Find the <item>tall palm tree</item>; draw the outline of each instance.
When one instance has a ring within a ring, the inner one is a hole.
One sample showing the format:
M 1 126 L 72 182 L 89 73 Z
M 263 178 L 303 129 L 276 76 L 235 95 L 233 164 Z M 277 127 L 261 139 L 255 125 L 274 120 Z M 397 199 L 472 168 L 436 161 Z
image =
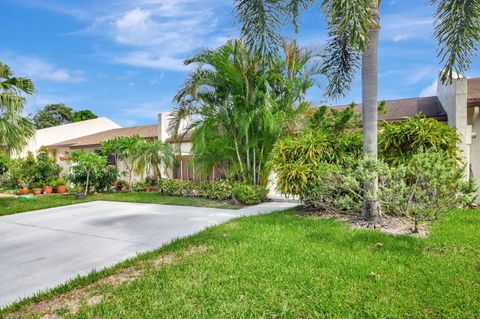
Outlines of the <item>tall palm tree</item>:
M 35 90 L 33 83 L 30 79 L 19 77 L 13 77 L 13 73 L 7 65 L 0 62 L 0 148 L 3 148 L 10 155 L 15 152 L 19 152 L 24 148 L 27 143 L 29 138 L 33 136 L 35 129 L 34 125 L 22 115 L 26 101 L 24 95 L 33 95 Z
M 380 25 L 379 12 L 380 0 L 234 0 L 236 15 L 241 25 L 241 33 L 249 49 L 266 58 L 270 58 L 276 54 L 282 39 L 280 32 L 289 21 L 298 32 L 300 14 L 316 3 L 320 4 L 321 11 L 327 18 L 327 27 L 330 39 L 326 46 L 323 64 L 324 71 L 329 81 L 326 91 L 326 96 L 335 97 L 343 95 L 349 90 L 361 58 L 362 76 L 362 106 L 364 133 L 364 153 L 366 157 L 377 158 L 378 63 L 377 54 Z M 436 5 L 435 22 L 435 33 L 438 43 L 438 55 L 444 67 L 441 80 L 445 83 L 451 81 L 453 73 L 463 73 L 470 68 L 471 57 L 477 50 L 477 46 L 480 40 L 480 2 L 476 0 L 430 0 L 431 5 Z M 377 182 L 364 184 L 367 191 L 370 195 L 364 206 L 364 217 L 375 223 L 379 216 L 378 205 L 376 201 Z
M 184 86 L 177 94 L 174 100 L 178 105 L 171 127 L 178 130 L 180 121 L 186 117 L 197 116 L 189 129 L 196 128 L 192 136 L 193 144 L 192 151 L 197 168 L 202 168 L 207 172 L 222 165 L 226 159 L 230 164 L 228 174 L 253 185 L 266 183 L 268 177 L 267 158 L 275 142 L 284 131 L 293 125 L 297 116 L 305 110 L 307 105 L 304 101 L 306 90 L 313 85 L 312 75 L 315 69 L 308 73 L 306 67 L 314 53 L 301 51 L 295 44 L 284 45 L 284 58 L 272 60 L 267 64 L 263 63 L 254 55 L 247 51 L 242 41 L 231 41 L 216 50 L 204 50 L 185 62 L 199 67 L 191 73 Z

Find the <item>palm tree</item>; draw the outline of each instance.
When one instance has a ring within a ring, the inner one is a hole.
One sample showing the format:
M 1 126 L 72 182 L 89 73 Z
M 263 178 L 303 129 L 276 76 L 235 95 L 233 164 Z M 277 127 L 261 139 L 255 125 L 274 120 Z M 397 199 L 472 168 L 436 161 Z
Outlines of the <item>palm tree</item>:
M 323 67 L 329 82 L 325 92 L 327 96 L 334 98 L 343 95 L 349 90 L 361 57 L 362 77 L 362 102 L 364 145 L 364 156 L 376 159 L 377 155 L 378 63 L 377 54 L 380 25 L 379 12 L 381 0 L 320 0 L 319 2 L 321 10 L 328 20 L 327 27 L 330 39 L 325 48 Z M 471 57 L 477 50 L 476 46 L 480 40 L 480 3 L 476 0 L 430 0 L 431 5 L 436 5 L 435 22 L 435 33 L 438 43 L 438 55 L 444 67 L 441 80 L 445 83 L 451 81 L 454 72 L 463 73 L 470 68 Z M 241 26 L 241 33 L 249 49 L 265 58 L 272 58 L 277 52 L 282 39 L 279 33 L 289 20 L 298 33 L 300 14 L 318 1 L 312 0 L 235 0 L 235 11 Z M 370 194 L 364 205 L 364 217 L 375 223 L 379 216 L 378 205 L 376 201 L 377 182 L 365 184 L 366 191 Z
M 162 168 L 165 172 L 170 168 L 172 168 L 175 160 L 174 154 L 171 146 L 158 140 L 154 140 L 142 139 L 142 140 L 135 142 L 132 154 L 134 168 L 136 173 L 139 175 L 143 175 L 145 173 L 149 174 L 150 173 L 161 178 L 162 174 Z
M 35 91 L 33 83 L 30 79 L 18 77 L 13 77 L 12 71 L 7 65 L 0 62 L 0 148 L 4 148 L 10 155 L 15 152 L 20 152 L 26 145 L 29 138 L 33 136 L 35 129 L 34 125 L 22 115 L 26 101 L 24 95 L 33 95 Z
M 300 50 L 295 44 L 284 45 L 284 58 L 270 61 L 267 65 L 258 60 L 256 56 L 249 53 L 241 41 L 231 41 L 216 50 L 203 50 L 184 63 L 199 65 L 188 77 L 184 86 L 173 99 L 178 105 L 171 126 L 174 130 L 180 127 L 179 122 L 187 117 L 197 116 L 187 130 L 195 128 L 192 138 L 193 144 L 192 152 L 197 169 L 202 168 L 206 172 L 210 172 L 216 167 L 222 167 L 224 161 L 230 162 L 228 174 L 250 184 L 265 184 L 268 178 L 268 169 L 266 163 L 271 150 L 278 137 L 294 124 L 298 114 L 302 113 L 308 105 L 304 100 L 306 90 L 313 85 L 312 75 L 314 71 L 308 73 L 306 67 L 314 53 Z

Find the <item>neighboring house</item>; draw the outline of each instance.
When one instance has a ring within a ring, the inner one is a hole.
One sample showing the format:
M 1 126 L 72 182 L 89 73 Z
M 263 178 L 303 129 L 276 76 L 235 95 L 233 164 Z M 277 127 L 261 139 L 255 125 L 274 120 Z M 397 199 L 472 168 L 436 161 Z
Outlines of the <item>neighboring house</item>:
M 34 135 L 29 141 L 27 145 L 22 152 L 16 155 L 16 157 L 25 157 L 28 152 L 36 153 L 41 146 L 45 146 L 80 137 L 120 127 L 119 125 L 105 117 L 99 117 L 99 118 L 52 127 L 37 130 Z
M 82 136 L 77 138 L 66 140 L 53 144 L 46 145 L 58 163 L 65 171 L 68 167 L 67 159 L 70 152 L 76 150 L 83 150 L 92 152 L 100 150 L 101 142 L 122 136 L 129 136 L 138 135 L 143 138 L 148 139 L 157 139 L 159 135 L 157 123 L 152 125 L 147 125 L 124 128 L 115 128 L 88 135 Z M 118 166 L 117 167 L 122 171 L 126 169 L 125 163 L 123 162 L 116 163 L 114 157 L 109 157 L 109 164 Z

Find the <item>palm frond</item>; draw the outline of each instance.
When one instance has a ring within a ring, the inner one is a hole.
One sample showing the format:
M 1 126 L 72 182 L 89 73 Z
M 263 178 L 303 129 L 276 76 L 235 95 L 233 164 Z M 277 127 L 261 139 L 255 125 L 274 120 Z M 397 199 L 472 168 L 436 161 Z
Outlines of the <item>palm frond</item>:
M 468 70 L 471 64 L 471 56 L 477 53 L 480 40 L 480 2 L 477 0 L 431 0 L 431 4 L 437 4 L 435 16 L 435 36 L 439 46 L 437 52 L 441 62 L 444 66 L 441 78 L 442 83 L 450 83 L 454 76 L 454 72 L 461 74 Z

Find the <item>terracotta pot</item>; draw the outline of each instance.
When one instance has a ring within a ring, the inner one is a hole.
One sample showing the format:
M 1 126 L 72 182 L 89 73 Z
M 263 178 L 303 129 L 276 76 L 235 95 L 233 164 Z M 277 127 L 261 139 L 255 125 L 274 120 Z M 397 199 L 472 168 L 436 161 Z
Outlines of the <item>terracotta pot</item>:
M 38 196 L 42 194 L 42 188 L 36 188 L 32 190 L 33 194 L 33 195 Z
M 153 192 L 158 190 L 158 187 L 156 186 L 151 186 L 151 191 L 153 191 Z
M 146 187 L 145 190 L 147 192 L 151 192 L 151 190 L 152 192 L 151 187 Z
M 43 193 L 46 194 L 51 194 L 52 192 L 52 187 L 50 186 L 44 186 L 43 189 Z
M 21 195 L 25 195 L 29 193 L 29 189 L 27 187 L 24 187 L 20 188 L 18 193 Z
M 58 185 L 56 188 L 56 192 L 59 194 L 64 194 L 66 191 L 66 186 L 64 185 Z

